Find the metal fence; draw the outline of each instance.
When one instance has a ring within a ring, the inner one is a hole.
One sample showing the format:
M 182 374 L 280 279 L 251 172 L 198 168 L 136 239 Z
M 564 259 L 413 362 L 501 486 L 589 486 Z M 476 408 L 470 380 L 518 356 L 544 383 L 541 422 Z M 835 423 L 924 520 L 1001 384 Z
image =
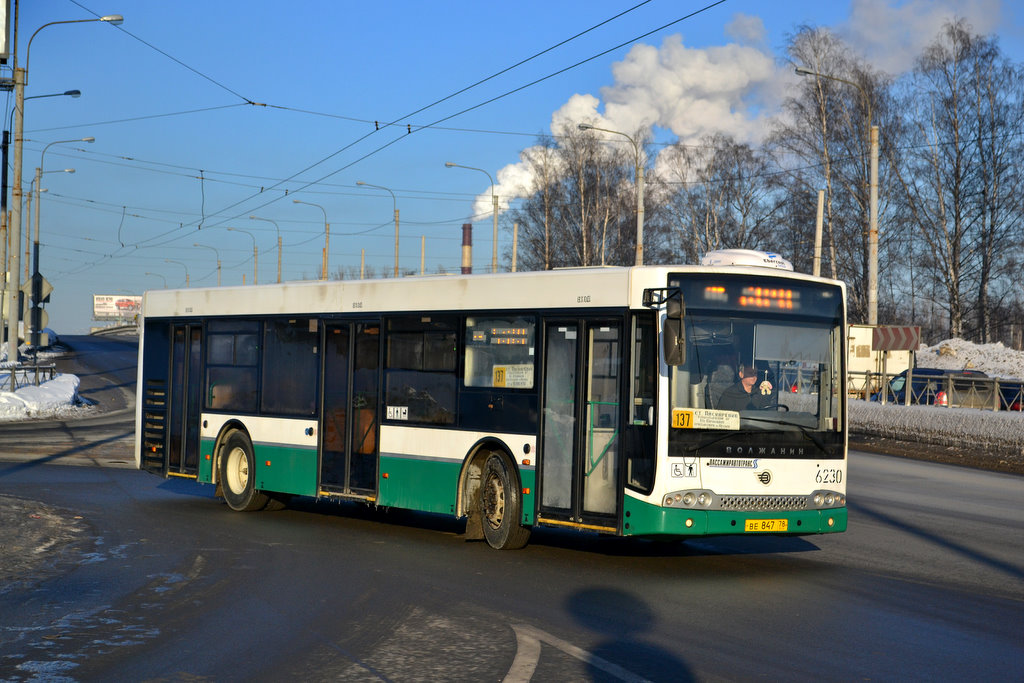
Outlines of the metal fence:
M 44 365 L 20 365 L 0 371 L 0 391 L 15 391 L 22 387 L 32 385 L 37 386 L 42 383 L 53 379 L 57 373 L 55 364 L 48 364 Z
M 911 370 L 906 375 L 866 372 L 848 373 L 848 392 L 851 398 L 907 405 L 934 405 L 953 408 L 961 407 L 996 411 L 1001 410 L 1024 410 L 1024 380 L 1011 380 L 964 374 L 932 375 L 916 374 Z

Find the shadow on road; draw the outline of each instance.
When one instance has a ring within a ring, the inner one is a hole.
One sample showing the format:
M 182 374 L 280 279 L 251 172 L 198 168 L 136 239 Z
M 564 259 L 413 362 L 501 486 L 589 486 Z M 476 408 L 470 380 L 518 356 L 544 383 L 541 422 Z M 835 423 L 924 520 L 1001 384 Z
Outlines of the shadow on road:
M 657 632 L 655 612 L 639 596 L 611 588 L 588 588 L 576 592 L 568 598 L 566 608 L 570 615 L 582 626 L 603 636 L 606 640 L 590 650 L 586 664 L 591 680 L 607 680 L 609 676 L 621 680 L 637 680 L 641 677 L 651 680 L 694 681 L 695 677 L 687 663 L 672 652 L 643 640 L 644 634 Z M 624 662 L 620 666 L 613 662 Z

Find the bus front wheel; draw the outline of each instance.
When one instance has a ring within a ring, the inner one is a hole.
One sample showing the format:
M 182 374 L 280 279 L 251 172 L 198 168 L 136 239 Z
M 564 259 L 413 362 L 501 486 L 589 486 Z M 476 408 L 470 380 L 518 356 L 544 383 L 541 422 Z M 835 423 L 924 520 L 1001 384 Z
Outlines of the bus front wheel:
M 268 496 L 255 489 L 255 463 L 253 447 L 249 438 L 242 431 L 233 431 L 226 437 L 220 460 L 220 479 L 225 502 L 234 511 L 252 511 L 264 509 L 269 501 Z
M 517 486 L 517 477 L 510 470 L 507 460 L 498 454 L 491 454 L 484 465 L 481 495 L 481 515 L 484 536 L 490 546 L 497 549 L 520 549 L 527 543 L 530 533 L 529 529 L 521 526 L 522 502 L 521 494 Z

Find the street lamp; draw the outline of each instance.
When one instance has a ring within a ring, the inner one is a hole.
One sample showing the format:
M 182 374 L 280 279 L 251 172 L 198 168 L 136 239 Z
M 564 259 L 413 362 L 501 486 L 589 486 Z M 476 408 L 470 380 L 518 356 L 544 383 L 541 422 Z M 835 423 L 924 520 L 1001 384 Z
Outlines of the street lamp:
M 94 143 L 96 138 L 89 136 L 76 139 L 53 141 L 44 146 L 40 156 L 40 164 L 36 169 L 35 180 L 35 228 L 33 244 L 33 250 L 32 283 L 31 288 L 34 305 L 31 311 L 31 342 L 34 347 L 38 346 L 40 333 L 41 319 L 41 301 L 42 277 L 39 270 L 40 228 L 40 207 L 41 177 L 43 173 L 45 155 L 49 147 L 58 144 L 65 144 L 77 142 Z M 65 169 L 61 172 L 74 173 L 74 169 Z
M 218 287 L 221 286 L 221 260 L 219 255 L 219 251 L 214 247 L 198 243 L 194 243 L 193 246 L 198 247 L 209 249 L 214 251 L 216 256 L 217 270 L 217 283 Z
M 185 272 L 185 286 L 187 289 L 190 285 L 190 281 L 187 265 L 184 263 L 176 260 L 168 259 L 163 259 L 167 263 L 174 263 L 180 265 L 184 268 Z
M 231 231 L 240 232 L 248 235 L 253 240 L 254 260 L 254 276 L 253 283 L 254 285 L 258 284 L 258 250 L 255 237 L 251 232 L 239 228 L 227 227 L 227 230 Z
M 641 154 L 640 144 L 631 136 L 625 133 L 581 123 L 577 125 L 579 130 L 594 130 L 623 136 L 634 146 L 635 156 L 635 171 L 637 200 L 636 215 L 636 234 L 635 265 L 639 266 L 643 265 L 643 234 L 645 210 L 644 197 L 644 166 Z
M 472 170 L 476 170 L 483 173 L 488 177 L 491 187 L 493 223 L 492 252 L 492 272 L 497 274 L 498 262 L 497 256 L 498 242 L 498 198 L 494 191 L 494 183 L 493 179 L 487 171 L 481 168 L 471 167 L 451 162 L 445 162 L 445 168 L 462 168 Z
M 392 195 L 394 207 L 395 240 L 394 253 L 394 278 L 399 277 L 399 210 L 397 206 L 397 199 L 394 192 L 387 187 L 371 184 L 361 181 L 357 181 L 357 185 L 362 186 L 370 187 L 386 191 Z
M 22 199 L 22 170 L 25 88 L 30 57 L 31 44 L 38 33 L 44 28 L 58 24 L 94 22 L 98 21 L 119 25 L 124 21 L 122 15 L 108 15 L 98 18 L 49 22 L 39 27 L 31 36 L 26 47 L 25 67 L 19 67 L 17 49 L 12 53 L 13 77 L 13 84 L 15 95 L 14 116 L 14 156 L 13 165 L 14 183 L 12 187 L 12 208 L 10 220 L 12 243 L 20 243 L 22 231 L 21 203 Z M 8 289 L 8 299 L 10 316 L 8 322 L 8 341 L 9 345 L 8 360 L 16 363 L 18 358 L 18 336 L 17 332 L 18 312 L 18 295 L 20 288 L 20 255 L 16 250 L 11 266 L 12 282 Z M 13 29 L 17 33 L 17 21 Z
M 68 96 L 73 98 L 77 98 L 81 96 L 81 91 L 77 89 L 71 89 L 73 90 L 68 90 L 61 93 L 56 93 L 41 95 L 28 96 L 24 98 L 25 100 L 54 97 L 63 96 Z
M 281 283 L 282 244 L 279 226 L 277 222 L 271 219 L 258 217 L 253 214 L 248 217 L 252 220 L 257 220 L 274 223 L 277 234 L 277 249 L 278 253 L 277 274 L 277 283 Z
M 868 231 L 869 242 L 868 265 L 868 325 L 877 325 L 878 275 L 878 176 L 879 130 L 872 122 L 872 109 L 870 97 L 864 87 L 857 82 L 831 75 L 817 72 L 807 68 L 797 66 L 794 71 L 799 75 L 810 75 L 847 84 L 857 88 L 863 98 L 867 112 L 867 124 L 870 153 Z
M 162 274 L 151 272 L 146 272 L 145 275 L 159 277 L 163 281 L 164 289 L 168 288 L 167 287 L 167 284 L 166 279 Z
M 330 226 L 327 217 L 327 213 L 323 206 L 317 204 L 296 199 L 293 199 L 293 203 L 309 205 L 319 208 L 324 213 L 325 241 L 322 258 L 322 263 L 321 280 L 328 280 L 329 246 L 329 234 Z

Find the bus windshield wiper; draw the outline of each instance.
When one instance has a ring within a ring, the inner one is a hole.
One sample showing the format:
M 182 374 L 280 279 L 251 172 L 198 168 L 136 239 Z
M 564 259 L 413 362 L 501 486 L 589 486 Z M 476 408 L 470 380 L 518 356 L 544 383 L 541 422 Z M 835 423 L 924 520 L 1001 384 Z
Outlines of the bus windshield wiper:
M 717 435 L 695 445 L 684 448 L 684 452 L 692 453 L 737 434 L 737 431 L 726 431 L 725 433 Z
M 790 421 L 751 417 L 745 417 L 742 419 L 758 422 L 795 427 L 799 429 L 801 433 L 824 453 L 829 454 L 825 444 L 821 441 L 813 430 L 805 425 Z M 781 432 L 784 430 L 764 430 L 771 431 Z

